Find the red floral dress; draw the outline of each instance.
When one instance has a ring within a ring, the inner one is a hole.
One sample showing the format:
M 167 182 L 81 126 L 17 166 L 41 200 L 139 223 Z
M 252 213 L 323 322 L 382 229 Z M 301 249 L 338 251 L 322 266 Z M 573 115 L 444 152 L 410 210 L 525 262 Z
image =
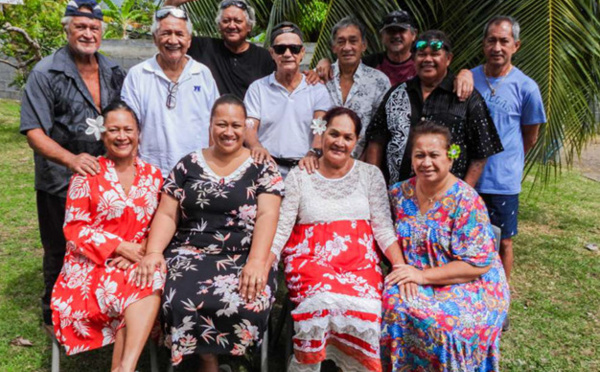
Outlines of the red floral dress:
M 67 356 L 113 343 L 117 331 L 124 326 L 123 313 L 128 306 L 158 290 L 162 290 L 165 276 L 158 271 L 154 275 L 152 286 L 140 290 L 133 282 L 136 263 L 123 271 L 107 265 L 115 256 L 115 250 L 122 241 L 140 243 L 146 238 L 149 225 L 156 210 L 163 181 L 160 171 L 137 158 L 135 178 L 127 196 L 119 181 L 112 161 L 103 157 L 98 157 L 101 169 L 96 176 L 72 176 L 67 198 L 64 231 L 67 243 L 64 265 L 54 287 L 51 304 L 54 328 L 58 341 L 65 346 Z

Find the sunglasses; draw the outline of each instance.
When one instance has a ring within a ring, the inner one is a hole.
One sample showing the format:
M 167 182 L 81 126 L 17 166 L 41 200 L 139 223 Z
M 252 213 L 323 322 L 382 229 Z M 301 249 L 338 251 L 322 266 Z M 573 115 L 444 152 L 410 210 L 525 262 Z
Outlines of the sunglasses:
M 430 47 L 432 51 L 437 51 L 441 50 L 444 46 L 444 45 L 443 41 L 434 39 L 428 41 L 426 40 L 420 40 L 416 42 L 415 47 L 417 51 L 422 51 L 426 49 L 428 47 Z
M 168 89 L 168 94 L 167 98 L 166 105 L 168 109 L 174 109 L 176 106 L 176 95 L 178 88 L 178 83 L 171 83 L 170 81 Z
M 234 6 L 238 8 L 243 10 L 247 10 L 248 6 L 245 2 L 237 0 L 231 0 L 229 1 L 225 1 L 220 5 L 220 9 L 225 9 L 231 6 Z
M 286 51 L 288 49 L 290 50 L 292 54 L 296 55 L 300 53 L 303 49 L 303 45 L 285 44 L 279 44 L 277 45 L 273 45 L 271 46 L 276 54 L 281 55 L 283 55 Z
M 158 21 L 159 20 L 163 19 L 170 15 L 171 15 L 179 19 L 182 19 L 187 20 L 188 18 L 186 11 L 180 8 L 168 6 L 160 9 L 155 12 L 155 17 Z

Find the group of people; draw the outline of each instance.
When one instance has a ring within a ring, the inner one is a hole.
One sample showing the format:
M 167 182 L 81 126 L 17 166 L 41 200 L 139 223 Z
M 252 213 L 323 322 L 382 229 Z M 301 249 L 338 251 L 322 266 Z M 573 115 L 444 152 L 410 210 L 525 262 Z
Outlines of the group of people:
M 126 72 L 97 51 L 102 40 L 102 11 L 94 0 L 72 0 L 67 6 L 62 20 L 68 44 L 39 62 L 29 77 L 23 98 L 20 129 L 35 153 L 35 182 L 41 242 L 44 248 L 43 320 L 70 355 L 114 343 L 112 371 L 134 371 L 144 344 L 158 318 L 174 366 L 188 356 L 199 355 L 200 371 L 219 372 L 218 355 L 244 356 L 261 343 L 277 287 L 278 270 L 281 266 L 292 303 L 294 354 L 287 367 L 292 371 L 319 371 L 324 360 L 331 359 L 341 371 L 498 371 L 500 334 L 507 326 L 513 237 L 517 232 L 518 197 L 525 153 L 535 144 L 539 125 L 546 121 L 538 85 L 512 64 L 512 56 L 520 47 L 518 22 L 510 17 L 496 16 L 485 25 L 483 43 L 486 64 L 453 75 L 448 68 L 454 54 L 451 42 L 442 30 L 419 32 L 413 19 L 406 11 L 394 11 L 384 18 L 379 32 L 386 51 L 362 58 L 367 48 L 365 27 L 352 16 L 340 20 L 331 31 L 332 50 L 338 61 L 321 60 L 314 71 L 299 71 L 305 51 L 304 36 L 297 25 L 286 21 L 272 28 L 268 50 L 249 43 L 247 37 L 255 23 L 254 9 L 244 0 L 221 0 L 216 19 L 222 38 L 194 37 L 188 13 L 178 6 L 190 0 L 168 0 L 155 14 L 151 31 L 159 53 Z M 501 229 L 500 250 L 496 249 L 492 223 Z

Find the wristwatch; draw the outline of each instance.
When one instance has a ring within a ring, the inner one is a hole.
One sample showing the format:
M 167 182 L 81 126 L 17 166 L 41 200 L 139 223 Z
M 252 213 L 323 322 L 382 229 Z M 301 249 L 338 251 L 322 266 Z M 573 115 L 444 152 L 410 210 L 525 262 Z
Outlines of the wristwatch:
M 322 155 L 322 149 L 314 147 L 309 149 L 307 155 L 311 153 L 315 154 L 317 157 L 321 157 Z

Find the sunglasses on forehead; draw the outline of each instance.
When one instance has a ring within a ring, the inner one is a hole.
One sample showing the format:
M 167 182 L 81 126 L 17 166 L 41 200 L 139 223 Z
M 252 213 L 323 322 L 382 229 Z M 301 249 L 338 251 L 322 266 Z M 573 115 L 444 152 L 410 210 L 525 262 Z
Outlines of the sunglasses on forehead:
M 224 9 L 230 7 L 230 6 L 234 6 L 238 8 L 243 10 L 247 10 L 248 6 L 245 2 L 237 0 L 229 0 L 231 1 L 227 1 L 223 2 L 220 6 L 220 9 Z
M 171 15 L 177 18 L 187 20 L 188 18 L 186 11 L 180 8 L 174 7 L 165 7 L 160 9 L 155 12 L 155 18 L 159 20 L 163 19 L 170 15 Z
M 426 40 L 420 40 L 415 43 L 415 47 L 417 51 L 422 51 L 426 49 L 428 47 L 430 47 L 432 51 L 437 51 L 441 50 L 444 46 L 444 45 L 443 41 L 434 39 L 428 41 Z
M 280 44 L 276 45 L 271 46 L 276 54 L 281 55 L 285 53 L 287 49 L 290 49 L 291 53 L 295 55 L 299 54 L 302 51 L 303 45 L 285 44 Z

